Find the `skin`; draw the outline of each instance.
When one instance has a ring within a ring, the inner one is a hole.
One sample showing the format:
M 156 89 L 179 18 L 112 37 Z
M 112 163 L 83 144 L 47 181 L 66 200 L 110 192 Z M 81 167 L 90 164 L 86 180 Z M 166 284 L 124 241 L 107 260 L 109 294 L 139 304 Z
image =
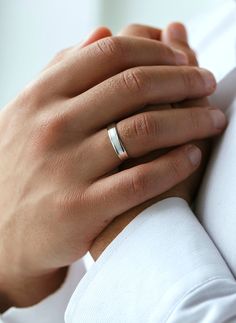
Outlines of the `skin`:
M 193 143 L 201 149 L 202 155 L 202 159 L 201 164 L 197 171 L 186 180 L 172 188 L 168 191 L 126 212 L 112 221 L 112 223 L 96 238 L 89 252 L 96 261 L 106 248 L 125 227 L 138 215 L 144 210 L 155 203 L 169 197 L 178 197 L 182 198 L 191 204 L 201 181 L 210 151 L 210 140 L 200 140 Z M 197 58 L 193 50 L 189 46 L 187 32 L 184 26 L 178 23 L 171 24 L 162 32 L 158 29 L 140 25 L 133 25 L 129 26 L 122 31 L 121 35 L 130 36 L 142 37 L 155 40 L 160 40 L 171 47 L 182 51 L 188 58 L 189 65 L 198 66 Z M 180 109 L 180 111 L 185 111 L 182 109 L 191 108 L 196 106 L 204 109 L 210 105 L 207 99 L 203 98 L 204 99 L 193 100 L 189 100 L 172 105 L 172 108 Z M 159 150 L 147 155 L 147 156 L 126 162 L 120 167 L 123 169 L 152 160 L 162 155 L 169 150 Z M 152 106 L 145 109 L 145 110 L 154 111 L 160 110 L 160 106 Z M 162 109 L 170 109 L 171 105 L 167 105 Z M 169 128 L 169 132 L 174 129 Z
M 165 192 L 182 182 L 197 170 L 201 161 L 201 150 L 189 141 L 220 135 L 226 125 L 225 116 L 219 111 L 210 107 L 204 109 L 198 108 L 174 110 L 170 109 L 164 110 L 166 104 L 180 102 L 184 100 L 201 98 L 213 93 L 216 85 L 214 78 L 210 72 L 195 67 L 183 66 L 187 61 L 184 55 L 155 40 L 135 37 L 110 37 L 110 32 L 103 28 L 92 34 L 85 43 L 59 53 L 34 82 L 29 85 L 18 97 L 0 112 L 0 132 L 1 136 L 0 149 L 0 187 L 1 193 L 0 216 L 0 233 L 1 237 L 0 254 L 1 265 L 0 272 L 1 311 L 11 306 L 25 307 L 37 303 L 58 288 L 65 277 L 67 266 L 84 255 L 91 247 L 95 239 L 115 218 L 133 208 Z M 167 153 L 148 162 L 139 164 L 117 171 L 121 164 L 108 139 L 106 125 L 117 121 L 117 128 L 130 157 L 141 157 L 159 148 L 178 146 Z M 142 107 L 155 104 L 162 105 L 163 111 L 141 111 Z M 189 128 L 189 123 L 202 125 Z

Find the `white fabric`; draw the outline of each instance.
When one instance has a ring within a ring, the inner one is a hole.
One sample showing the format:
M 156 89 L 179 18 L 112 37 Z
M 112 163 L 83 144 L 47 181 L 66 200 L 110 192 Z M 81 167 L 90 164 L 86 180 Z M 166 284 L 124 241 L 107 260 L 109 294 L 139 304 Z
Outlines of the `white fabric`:
M 226 113 L 230 121 L 227 129 L 222 137 L 218 139 L 217 143 L 213 152 L 200 192 L 196 205 L 197 205 L 196 212 L 203 225 L 227 262 L 236 278 L 236 253 L 235 251 L 236 245 L 236 160 L 236 77 L 236 69 L 231 73 L 221 82 L 218 93 L 214 98 L 215 105 L 219 105 L 224 95 L 229 104 L 226 109 Z M 221 91 L 226 87 L 228 91 Z M 223 103 L 220 107 L 224 108 Z
M 224 0 L 221 4 L 201 16 L 196 17 L 189 25 L 188 27 L 190 35 L 190 40 L 197 53 L 200 63 L 200 65 L 206 67 L 213 72 L 216 77 L 217 81 L 221 81 L 236 65 L 235 45 L 236 29 L 236 1 L 232 0 Z
M 175 199 L 171 199 L 162 202 L 145 211 L 128 226 L 113 243 L 108 247 L 99 260 L 81 282 L 74 294 L 67 309 L 66 318 L 66 323 L 85 322 L 169 322 L 173 323 L 182 322 L 204 322 L 209 323 L 236 322 L 236 282 L 230 270 L 204 230 L 202 226 L 198 223 L 188 207 Z M 235 247 L 234 241 L 236 216 L 234 200 L 235 196 L 236 160 L 235 143 L 236 123 L 235 52 L 235 30 L 236 22 L 234 1 L 225 1 L 224 6 L 211 13 L 207 23 L 211 24 L 211 31 L 207 35 L 206 20 L 199 20 L 194 29 L 203 27 L 205 41 L 199 42 L 200 63 L 212 69 L 220 82 L 217 93 L 213 99 L 215 104 L 226 111 L 230 120 L 229 127 L 217 144 L 197 203 L 197 212 L 224 256 L 232 267 L 232 271 L 236 270 L 234 253 Z
M 47 323 L 63 323 L 63 312 L 75 286 L 79 284 L 70 301 L 66 314 L 66 323 L 119 323 L 145 322 L 192 323 L 200 322 L 209 323 L 236 322 L 236 282 L 225 262 L 213 243 L 184 201 L 180 199 L 172 198 L 157 204 L 146 210 L 133 221 L 129 225 L 105 251 L 94 265 L 90 259 L 86 269 L 82 260 L 73 265 L 65 283 L 60 290 L 36 306 L 26 309 L 10 309 L 0 319 L 5 323 Z M 236 262 L 234 254 L 234 228 L 236 212 L 234 201 L 236 171 L 235 132 L 236 134 L 235 71 L 229 73 L 235 66 L 235 36 L 234 1 L 226 0 L 221 6 L 196 22 L 191 27 L 193 44 L 197 44 L 201 65 L 212 69 L 221 82 L 217 94 L 214 99 L 216 104 L 227 110 L 230 120 L 230 124 L 225 134 L 216 145 L 216 149 L 206 175 L 197 204 L 197 213 L 215 243 L 235 274 L 236 270 Z M 81 281 L 85 271 L 91 267 L 91 268 Z
M 111 323 L 176 322 L 219 322 L 224 322 L 217 320 L 220 316 L 236 319 L 236 305 L 229 309 L 228 303 L 236 302 L 236 283 L 232 275 L 212 242 L 184 200 L 174 198 L 160 202 L 146 210 L 131 223 L 105 251 L 83 279 L 72 297 L 66 313 L 66 322 L 71 323 L 84 322 L 89 323 L 96 322 Z

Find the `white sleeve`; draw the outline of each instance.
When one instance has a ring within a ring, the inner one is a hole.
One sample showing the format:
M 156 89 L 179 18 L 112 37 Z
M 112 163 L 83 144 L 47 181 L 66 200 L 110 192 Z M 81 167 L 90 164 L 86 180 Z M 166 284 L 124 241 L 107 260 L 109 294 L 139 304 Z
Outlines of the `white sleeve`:
M 70 301 L 65 317 L 66 323 L 75 323 L 79 322 L 88 323 L 100 322 L 105 323 L 141 323 L 145 322 L 192 323 L 200 322 L 209 323 L 236 322 L 236 283 L 230 271 L 214 245 L 188 206 L 186 202 L 178 198 L 170 198 L 154 205 L 146 210 L 130 223 L 118 237 L 112 242 L 81 281 Z
M 0 323 L 64 323 L 64 317 L 65 311 L 71 296 L 79 282 L 86 272 L 88 267 L 90 266 L 90 260 L 88 254 L 87 256 L 73 264 L 70 268 L 65 281 L 59 290 L 56 291 L 56 292 L 32 307 L 24 308 L 11 308 L 1 316 L 0 314 Z

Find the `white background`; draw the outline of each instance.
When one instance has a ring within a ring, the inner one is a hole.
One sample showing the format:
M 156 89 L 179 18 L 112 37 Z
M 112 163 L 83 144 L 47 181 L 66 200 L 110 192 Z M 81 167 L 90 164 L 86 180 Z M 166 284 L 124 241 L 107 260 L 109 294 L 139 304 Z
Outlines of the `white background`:
M 138 0 L 24 0 L 0 0 L 0 29 L 1 35 L 0 46 L 0 109 L 18 93 L 42 68 L 51 58 L 55 53 L 61 49 L 72 45 L 82 40 L 90 30 L 100 24 L 109 26 L 116 33 L 123 25 L 133 22 L 137 22 L 160 26 L 165 26 L 169 21 L 176 20 L 180 20 L 186 22 L 212 5 L 224 0 L 146 0 L 144 1 Z

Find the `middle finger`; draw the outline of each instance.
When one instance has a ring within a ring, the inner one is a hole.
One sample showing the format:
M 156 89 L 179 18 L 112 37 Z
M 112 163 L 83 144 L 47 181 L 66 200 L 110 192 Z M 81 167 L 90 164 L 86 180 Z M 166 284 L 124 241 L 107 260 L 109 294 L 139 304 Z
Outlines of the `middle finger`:
M 147 67 L 132 68 L 107 80 L 76 98 L 71 99 L 70 106 L 70 112 L 73 117 L 73 128 L 77 129 L 83 124 L 88 133 L 95 132 L 107 126 L 112 123 L 135 113 L 139 110 L 148 105 L 153 104 L 173 103 L 182 101 L 186 99 L 190 99 L 204 97 L 210 95 L 214 91 L 216 84 L 215 80 L 212 74 L 206 70 L 194 67 L 159 66 Z

